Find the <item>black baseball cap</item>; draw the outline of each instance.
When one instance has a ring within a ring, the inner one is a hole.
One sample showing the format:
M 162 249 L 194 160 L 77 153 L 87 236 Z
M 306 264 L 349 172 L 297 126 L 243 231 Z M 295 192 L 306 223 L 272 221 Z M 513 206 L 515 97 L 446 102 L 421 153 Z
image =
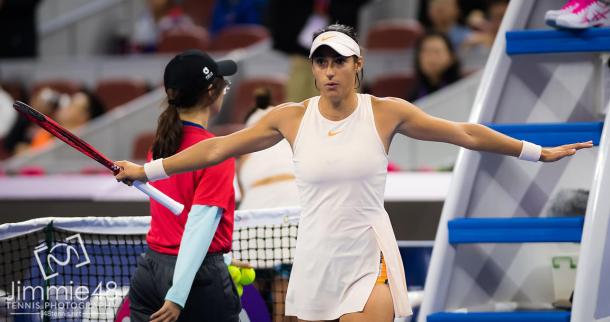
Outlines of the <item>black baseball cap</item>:
M 234 75 L 237 71 L 237 64 L 231 60 L 215 61 L 206 53 L 196 49 L 188 50 L 177 55 L 167 64 L 164 74 L 164 85 L 166 89 L 174 89 L 186 93 L 192 93 L 208 87 L 217 77 Z

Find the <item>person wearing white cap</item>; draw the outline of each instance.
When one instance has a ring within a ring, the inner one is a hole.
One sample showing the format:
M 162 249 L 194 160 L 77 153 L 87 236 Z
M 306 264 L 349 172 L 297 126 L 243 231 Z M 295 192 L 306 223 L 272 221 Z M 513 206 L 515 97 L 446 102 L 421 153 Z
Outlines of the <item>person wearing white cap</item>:
M 129 185 L 135 180 L 153 181 L 159 177 L 207 167 L 228 158 L 268 148 L 285 138 L 292 146 L 294 168 L 302 206 L 294 263 L 290 278 L 286 303 L 286 315 L 296 316 L 302 321 L 334 321 L 349 322 L 372 321 L 393 321 L 394 316 L 404 317 L 411 314 L 402 262 L 389 218 L 384 208 L 383 199 L 390 143 L 396 133 L 419 139 L 447 142 L 471 149 L 509 155 L 532 161 L 555 161 L 573 154 L 579 149 L 592 147 L 591 142 L 577 143 L 551 148 L 545 148 L 506 136 L 479 124 L 453 122 L 430 116 L 409 102 L 395 98 L 381 98 L 357 93 L 364 61 L 352 28 L 344 25 L 331 25 L 315 33 L 310 55 L 315 83 L 321 95 L 298 103 L 286 103 L 267 114 L 256 125 L 232 134 L 207 140 L 168 158 L 157 160 L 157 172 L 152 172 L 139 165 L 124 161 L 116 162 L 123 170 L 115 177 Z

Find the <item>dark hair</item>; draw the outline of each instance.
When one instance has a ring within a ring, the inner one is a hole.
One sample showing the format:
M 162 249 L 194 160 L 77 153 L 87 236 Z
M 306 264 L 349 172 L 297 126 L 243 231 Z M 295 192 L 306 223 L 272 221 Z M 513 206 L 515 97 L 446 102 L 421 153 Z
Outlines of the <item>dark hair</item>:
M 266 87 L 258 87 L 253 91 L 253 95 L 255 103 L 254 107 L 250 109 L 244 118 L 244 121 L 247 122 L 250 117 L 259 109 L 263 110 L 268 108 L 271 104 L 272 94 L 270 88 Z
M 265 87 L 260 87 L 256 89 L 255 89 L 253 94 L 254 96 L 255 104 L 255 108 L 260 109 L 265 109 L 271 105 L 271 91 L 269 88 Z
M 354 28 L 354 27 L 346 25 L 336 23 L 331 25 L 330 25 L 318 30 L 317 31 L 313 33 L 312 41 L 318 36 L 323 33 L 325 32 L 332 31 L 340 32 L 344 34 L 345 34 L 351 38 L 357 43 L 358 43 L 357 34 Z
M 167 106 L 158 119 L 158 123 L 156 132 L 152 147 L 152 155 L 153 159 L 169 157 L 178 151 L 183 135 L 181 122 L 178 109 L 190 109 L 196 106 L 208 106 L 218 99 L 225 87 L 225 83 L 223 77 L 216 77 L 213 82 L 209 90 L 206 88 L 199 89 L 199 92 L 182 92 L 170 88 L 166 88 L 167 100 Z
M 509 4 L 509 0 L 486 0 L 486 11 L 490 9 L 492 7 L 496 5 L 507 5 Z
M 425 41 L 431 38 L 440 38 L 444 43 L 453 59 L 453 63 L 445 70 L 441 76 L 441 86 L 450 84 L 460 79 L 461 77 L 461 66 L 458 57 L 450 40 L 446 34 L 433 31 L 427 33 L 416 42 L 415 53 L 414 57 L 415 61 L 415 68 L 416 78 L 418 82 L 415 90 L 419 90 L 423 88 L 432 90 L 428 92 L 431 92 L 439 88 L 440 88 L 438 84 L 432 84 L 422 70 L 419 57 L 421 53 L 422 47 Z M 409 99 L 414 99 L 420 97 L 414 92 Z
M 100 98 L 95 94 L 89 90 L 87 89 L 82 89 L 81 91 L 86 97 L 87 95 L 88 102 L 88 106 L 89 120 L 92 120 L 105 113 L 106 109 Z
M 330 25 L 318 30 L 313 33 L 312 41 L 321 34 L 325 32 L 332 31 L 340 32 L 350 37 L 359 45 L 357 32 L 355 31 L 354 27 L 342 24 L 336 23 L 331 25 Z M 356 84 L 357 82 L 356 88 L 360 87 L 362 79 L 364 79 L 364 68 L 362 68 L 360 74 L 356 73 Z M 354 56 L 354 62 L 358 58 Z M 314 87 L 315 85 L 317 89 L 317 84 L 316 86 L 314 82 Z

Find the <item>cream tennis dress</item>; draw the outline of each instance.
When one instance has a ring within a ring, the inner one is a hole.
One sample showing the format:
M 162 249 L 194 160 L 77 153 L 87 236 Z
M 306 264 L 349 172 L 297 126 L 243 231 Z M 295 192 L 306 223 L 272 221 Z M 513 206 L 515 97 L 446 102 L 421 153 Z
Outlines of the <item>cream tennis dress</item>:
M 370 95 L 358 94 L 358 105 L 352 114 L 340 121 L 331 121 L 322 116 L 318 108 L 319 97 L 311 97 L 293 145 L 293 159 L 302 208 L 294 264 L 288 288 L 286 302 L 286 315 L 306 320 L 334 320 L 347 313 L 362 311 L 370 295 L 379 273 L 380 251 L 384 254 L 396 316 L 407 316 L 412 314 L 408 298 L 403 265 L 388 215 L 383 206 L 388 159 L 375 125 Z

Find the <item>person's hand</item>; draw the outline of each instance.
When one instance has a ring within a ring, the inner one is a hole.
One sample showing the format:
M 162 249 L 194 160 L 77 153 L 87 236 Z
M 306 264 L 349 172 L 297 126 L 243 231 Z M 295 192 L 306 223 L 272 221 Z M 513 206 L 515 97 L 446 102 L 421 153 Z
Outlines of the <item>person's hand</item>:
M 584 142 L 564 145 L 551 148 L 543 148 L 541 154 L 540 161 L 547 162 L 552 162 L 557 161 L 567 156 L 570 156 L 575 154 L 577 150 L 594 147 L 592 141 L 587 141 L 589 142 Z
M 162 307 L 150 317 L 150 322 L 173 322 L 177 320 L 181 312 L 180 306 L 166 299 Z
M 241 268 L 253 268 L 253 267 L 250 263 L 233 259 L 231 261 L 231 265 Z
M 119 181 L 131 186 L 133 182 L 137 180 L 143 182 L 147 181 L 146 175 L 144 171 L 144 167 L 134 163 L 127 161 L 116 161 L 114 164 L 120 168 L 120 172 L 115 175 L 115 178 Z

